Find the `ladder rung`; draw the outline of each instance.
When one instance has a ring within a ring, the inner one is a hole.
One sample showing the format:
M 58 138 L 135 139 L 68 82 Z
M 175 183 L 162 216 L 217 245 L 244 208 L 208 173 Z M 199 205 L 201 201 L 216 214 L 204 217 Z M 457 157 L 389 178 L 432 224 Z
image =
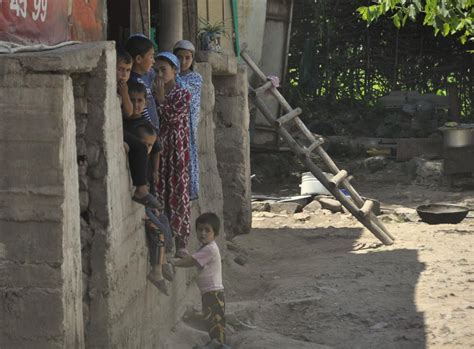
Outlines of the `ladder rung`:
M 307 149 L 307 153 L 309 154 L 315 149 L 325 143 L 323 138 L 318 138 L 317 140 L 308 147 L 305 149 Z
M 328 181 L 335 187 L 339 187 L 340 184 L 347 178 L 348 174 L 346 170 L 341 170 Z
M 267 81 L 265 84 L 255 89 L 255 94 L 258 95 L 262 94 L 264 92 L 269 89 L 273 86 L 273 83 L 271 81 Z
M 371 212 L 374 205 L 374 202 L 371 200 L 366 200 L 363 205 L 359 210 L 359 212 L 365 216 L 366 216 Z
M 275 125 L 278 127 L 280 127 L 285 123 L 293 119 L 302 113 L 302 109 L 298 107 L 292 110 L 286 114 L 282 116 L 275 121 Z

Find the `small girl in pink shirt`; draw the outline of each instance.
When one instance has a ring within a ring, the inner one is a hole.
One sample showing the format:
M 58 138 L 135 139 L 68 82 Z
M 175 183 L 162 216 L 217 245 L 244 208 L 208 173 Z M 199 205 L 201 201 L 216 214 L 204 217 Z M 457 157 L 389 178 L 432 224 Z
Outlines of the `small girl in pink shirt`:
M 214 240 L 219 233 L 220 221 L 217 215 L 213 213 L 204 213 L 197 218 L 196 223 L 196 233 L 201 246 L 194 254 L 183 258 L 173 260 L 172 264 L 177 267 L 191 267 L 195 266 L 197 269 L 197 284 L 201 294 L 203 316 L 211 341 L 203 346 L 196 346 L 192 349 L 222 349 L 229 348 L 225 343 L 225 310 L 224 289 L 222 281 L 222 269 L 221 258 L 218 246 Z

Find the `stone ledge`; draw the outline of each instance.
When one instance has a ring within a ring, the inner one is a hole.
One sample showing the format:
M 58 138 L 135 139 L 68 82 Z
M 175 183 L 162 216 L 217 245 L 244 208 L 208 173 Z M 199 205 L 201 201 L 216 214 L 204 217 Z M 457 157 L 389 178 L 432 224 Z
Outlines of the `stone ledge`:
M 222 76 L 237 75 L 238 65 L 237 58 L 233 55 L 229 55 L 221 53 L 210 51 L 196 51 L 195 56 L 196 62 L 207 62 L 211 65 L 212 69 L 212 75 L 224 75 Z
M 105 50 L 113 50 L 115 46 L 113 42 L 96 42 L 80 44 L 76 44 L 62 47 L 57 49 L 38 52 L 32 52 L 13 54 L 6 54 L 0 55 L 0 60 L 3 72 L 18 72 L 18 63 L 21 67 L 21 70 L 25 71 L 42 72 L 55 72 L 60 73 L 64 72 L 71 73 L 82 73 L 92 71 L 97 65 L 101 56 Z

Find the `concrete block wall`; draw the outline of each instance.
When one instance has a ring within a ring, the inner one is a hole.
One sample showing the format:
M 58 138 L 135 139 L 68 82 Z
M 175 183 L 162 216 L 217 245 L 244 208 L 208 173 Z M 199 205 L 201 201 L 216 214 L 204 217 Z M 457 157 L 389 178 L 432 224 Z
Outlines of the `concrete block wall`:
M 201 74 L 203 81 L 201 101 L 200 119 L 198 133 L 198 147 L 200 171 L 200 192 L 198 201 L 192 201 L 192 214 L 191 216 L 193 225 L 198 215 L 205 212 L 214 212 L 220 217 L 222 226 L 222 231 L 218 238 L 218 244 L 221 250 L 221 255 L 225 255 L 225 237 L 226 233 L 225 229 L 224 202 L 222 182 L 218 166 L 215 147 L 216 131 L 216 126 L 214 122 L 215 94 L 215 89 L 212 80 L 212 66 L 208 63 L 195 63 L 195 71 Z M 191 231 L 194 233 L 194 226 Z
M 85 89 L 81 88 L 81 77 L 76 85 L 77 104 L 83 107 L 76 111 L 76 119 L 81 120 L 87 116 L 83 135 L 78 134 L 78 142 L 82 137 L 85 141 L 85 177 L 81 182 L 87 182 L 88 203 L 87 210 L 82 214 L 85 228 L 82 235 L 87 244 L 83 250 L 83 257 L 89 261 L 84 263 L 88 272 L 83 276 L 88 288 L 84 298 L 84 319 L 86 323 L 86 348 L 152 348 L 159 347 L 181 315 L 189 299 L 198 299 L 192 280 L 194 276 L 194 270 L 180 271 L 170 286 L 171 297 L 166 297 L 147 281 L 146 276 L 149 271 L 148 258 L 143 221 L 144 208 L 131 200 L 132 190 L 123 143 L 120 106 L 116 95 L 115 70 L 115 50 L 105 49 L 96 67 L 86 75 Z M 84 97 L 79 96 L 84 89 Z
M 222 186 L 224 201 L 224 214 L 226 238 L 230 239 L 236 235 L 251 233 L 251 190 L 250 167 L 249 109 L 248 96 L 248 79 L 246 65 L 239 65 L 235 56 L 210 52 L 198 51 L 195 56 L 196 60 L 210 65 L 212 70 L 212 81 L 215 91 L 214 121 L 216 126 L 215 135 L 215 149 L 219 173 L 222 180 Z
M 83 251 L 83 279 L 87 290 L 84 294 L 83 303 L 84 318 L 86 333 L 86 348 L 110 347 L 117 340 L 116 319 L 124 308 L 134 301 L 136 287 L 146 287 L 146 250 L 142 220 L 143 208 L 132 203 L 130 196 L 130 187 L 123 144 L 120 107 L 115 90 L 115 51 L 109 43 L 104 49 L 97 64 L 90 73 L 75 78 L 76 105 L 82 107 L 76 109 L 76 121 L 82 126 L 77 135 L 78 144 L 85 141 L 78 158 L 84 167 L 80 183 L 87 184 L 84 196 L 88 196 L 87 205 L 81 213 Z M 129 284 L 124 284 L 122 280 L 128 278 Z M 130 325 L 126 319 L 122 325 Z M 128 245 L 123 245 L 123 241 L 129 241 Z M 135 270 L 129 274 L 129 268 Z
M 113 43 L 91 43 L 43 52 L 0 57 L 0 105 L 3 109 L 0 124 L 0 152 L 2 164 L 8 164 L 0 179 L 0 310 L 0 347 L 15 348 L 31 347 L 40 348 L 160 348 L 187 305 L 199 303 L 198 291 L 193 282 L 194 269 L 180 270 L 170 287 L 171 297 L 160 294 L 145 278 L 149 269 L 143 222 L 144 209 L 131 200 L 132 190 L 123 144 L 120 108 L 116 93 L 115 70 L 115 52 Z M 202 177 L 200 199 L 192 203 L 192 217 L 207 211 L 215 212 L 223 219 L 223 194 L 215 152 L 213 115 L 214 99 L 210 64 L 199 64 L 196 68 L 204 77 L 203 98 L 199 131 L 199 150 Z M 191 250 L 198 244 L 193 234 Z M 218 243 L 224 248 L 223 233 Z
M 249 120 L 248 87 L 247 69 L 245 65 L 239 65 L 235 75 L 213 75 L 213 82 L 216 92 L 216 104 L 214 112 L 214 120 L 216 124 L 216 153 L 219 171 L 222 181 L 224 200 L 224 208 L 225 228 L 228 239 L 236 235 L 249 233 L 251 229 L 251 193 L 250 160 Z
M 54 75 L 37 72 L 25 72 L 20 60 L 15 56 L 0 56 L 0 160 L 2 165 L 0 180 L 0 348 L 80 348 L 84 346 L 81 298 L 82 288 L 80 268 L 81 262 L 79 232 L 79 204 L 76 156 L 73 89 L 71 78 L 65 75 Z

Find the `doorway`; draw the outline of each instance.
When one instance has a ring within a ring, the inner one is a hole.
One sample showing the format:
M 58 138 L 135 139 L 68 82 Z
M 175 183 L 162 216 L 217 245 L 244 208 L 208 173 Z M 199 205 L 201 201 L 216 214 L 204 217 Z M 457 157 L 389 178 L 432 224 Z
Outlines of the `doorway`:
M 130 0 L 107 0 L 107 15 L 108 19 L 107 26 L 107 40 L 112 40 L 116 41 L 117 45 L 123 46 L 125 42 L 130 35 Z

